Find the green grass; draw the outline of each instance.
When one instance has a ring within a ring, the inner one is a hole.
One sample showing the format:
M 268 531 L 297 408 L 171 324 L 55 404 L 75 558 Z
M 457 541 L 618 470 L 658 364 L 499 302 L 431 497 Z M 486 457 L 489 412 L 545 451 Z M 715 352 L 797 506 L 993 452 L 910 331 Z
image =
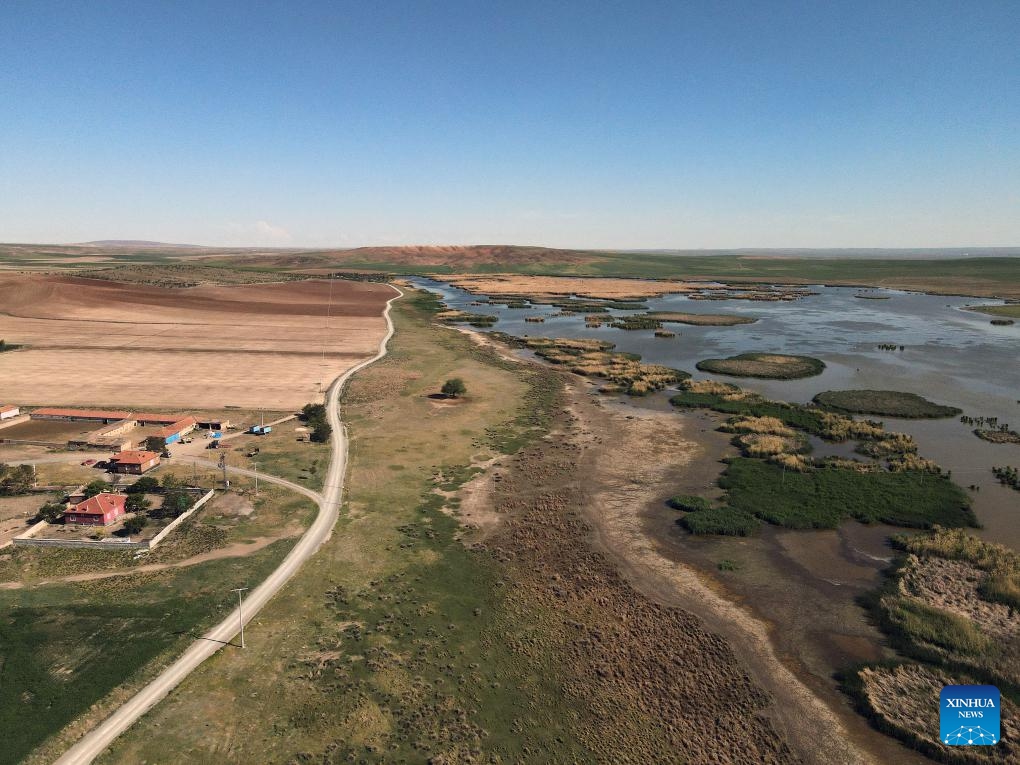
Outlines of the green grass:
M 914 645 L 928 644 L 966 655 L 979 655 L 988 651 L 991 646 L 989 639 L 979 631 L 969 619 L 930 606 L 912 598 L 887 598 L 883 600 L 884 625 L 891 634 Z
M 249 558 L 218 561 L 174 571 L 72 585 L 64 584 L 0 592 L 0 730 L 4 730 L 4 744 L 0 749 L 0 763 L 20 763 L 34 748 L 120 684 L 136 677 L 149 661 L 184 649 L 200 632 L 228 613 L 234 598 L 228 587 L 258 582 L 281 560 L 290 544 L 278 543 Z
M 678 495 L 669 499 L 667 503 L 671 508 L 686 512 L 692 512 L 703 511 L 711 509 L 711 503 L 706 498 L 695 495 Z
M 722 396 L 716 394 L 682 391 L 670 398 L 670 403 L 679 408 L 707 408 L 724 414 L 764 417 L 776 417 L 789 426 L 817 435 L 823 431 L 823 422 L 819 413 L 794 404 L 756 399 L 726 401 Z
M 816 404 L 825 408 L 844 413 L 863 414 L 903 418 L 941 418 L 959 415 L 963 411 L 955 407 L 939 405 L 913 393 L 883 390 L 844 390 L 840 391 L 825 391 L 818 394 L 813 399 Z
M 1020 319 L 1020 303 L 1001 305 L 991 306 L 978 306 L 969 308 L 969 310 L 986 314 L 1016 319 Z
M 695 535 L 714 535 L 747 536 L 755 534 L 760 528 L 760 521 L 751 514 L 728 507 L 723 507 L 688 513 L 676 522 Z
M 833 528 L 850 517 L 866 523 L 880 522 L 907 527 L 929 528 L 936 524 L 948 527 L 976 526 L 976 520 L 965 492 L 946 477 L 917 471 L 891 472 L 860 472 L 848 469 L 825 467 L 803 473 L 789 470 L 783 471 L 779 466 L 751 458 L 735 458 L 730 463 L 718 482 L 727 492 L 731 509 L 789 528 Z

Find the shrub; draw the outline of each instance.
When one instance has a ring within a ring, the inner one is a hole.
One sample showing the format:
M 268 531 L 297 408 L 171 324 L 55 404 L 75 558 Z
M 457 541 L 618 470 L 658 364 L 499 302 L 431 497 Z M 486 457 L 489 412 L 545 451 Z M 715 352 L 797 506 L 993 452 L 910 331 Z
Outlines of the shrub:
M 125 492 L 130 495 L 135 494 L 153 493 L 158 490 L 160 486 L 158 480 L 151 476 L 143 476 L 134 483 L 125 488 Z
M 148 519 L 143 515 L 136 515 L 126 520 L 123 527 L 126 533 L 130 535 L 134 535 L 140 533 L 143 528 L 147 525 Z
M 84 487 L 84 497 L 89 498 L 104 492 L 109 492 L 112 487 L 108 482 L 101 480 L 97 480 L 90 483 Z
M 465 394 L 467 390 L 466 386 L 461 378 L 453 378 L 446 380 L 441 389 L 442 394 L 450 398 L 457 398 Z
M 678 495 L 668 499 L 667 504 L 674 509 L 686 512 L 691 512 L 702 511 L 711 509 L 711 505 L 709 501 L 703 497 L 695 495 Z
M 311 442 L 324 443 L 329 441 L 332 433 L 332 429 L 327 419 L 327 411 L 325 405 L 320 403 L 309 403 L 304 406 L 301 411 L 300 418 L 311 426 L 310 437 Z
M 719 535 L 748 536 L 757 532 L 760 527 L 758 519 L 747 513 L 728 507 L 723 507 L 689 513 L 681 518 L 676 522 L 695 535 Z
M 151 502 L 145 498 L 144 494 L 136 493 L 128 495 L 125 505 L 126 510 L 130 512 L 138 512 L 146 510 L 151 507 Z

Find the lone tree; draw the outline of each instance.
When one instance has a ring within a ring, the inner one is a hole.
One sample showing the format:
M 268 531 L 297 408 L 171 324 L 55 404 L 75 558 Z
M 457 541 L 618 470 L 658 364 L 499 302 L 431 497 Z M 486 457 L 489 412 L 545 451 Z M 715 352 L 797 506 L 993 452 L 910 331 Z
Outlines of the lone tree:
M 462 379 L 458 378 L 453 378 L 447 380 L 443 385 L 441 391 L 442 394 L 450 398 L 457 398 L 466 393 L 466 386 Z
M 164 437 L 156 435 L 151 435 L 146 438 L 144 442 L 146 449 L 156 452 L 163 452 L 166 448 L 167 445 Z

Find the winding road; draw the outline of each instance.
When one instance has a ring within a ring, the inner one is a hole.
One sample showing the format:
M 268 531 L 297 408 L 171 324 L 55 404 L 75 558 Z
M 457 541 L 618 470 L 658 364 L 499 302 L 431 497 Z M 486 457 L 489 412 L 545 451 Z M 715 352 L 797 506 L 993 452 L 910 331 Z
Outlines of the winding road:
M 310 527 L 281 563 L 243 602 L 242 609 L 245 622 L 250 621 L 330 536 L 339 516 L 347 459 L 348 441 L 339 413 L 339 397 L 344 385 L 353 374 L 384 357 L 387 352 L 387 345 L 394 332 L 390 311 L 393 302 L 404 295 L 400 289 L 392 285 L 397 294 L 388 301 L 383 315 L 387 324 L 387 331 L 375 356 L 351 368 L 333 382 L 326 394 L 327 418 L 332 427 L 331 458 L 321 495 L 318 499 L 319 513 Z M 169 667 L 71 747 L 56 761 L 56 765 L 87 765 L 106 749 L 116 738 L 167 695 L 203 662 L 231 641 L 239 631 L 238 612 L 233 613 L 195 642 Z M 293 488 L 307 495 L 308 490 L 293 483 Z

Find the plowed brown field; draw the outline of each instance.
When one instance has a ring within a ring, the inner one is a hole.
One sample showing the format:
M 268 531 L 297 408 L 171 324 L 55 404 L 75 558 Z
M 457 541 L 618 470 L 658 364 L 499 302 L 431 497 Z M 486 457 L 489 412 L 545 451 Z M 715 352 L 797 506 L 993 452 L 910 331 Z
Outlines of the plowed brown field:
M 345 370 L 374 353 L 387 327 L 381 315 L 393 289 L 383 284 L 319 280 L 270 284 L 169 289 L 69 277 L 0 274 L 0 339 L 29 347 L 0 354 L 0 400 L 23 405 L 114 405 L 120 407 L 217 408 L 233 406 L 291 409 L 316 398 L 320 382 L 324 386 Z

